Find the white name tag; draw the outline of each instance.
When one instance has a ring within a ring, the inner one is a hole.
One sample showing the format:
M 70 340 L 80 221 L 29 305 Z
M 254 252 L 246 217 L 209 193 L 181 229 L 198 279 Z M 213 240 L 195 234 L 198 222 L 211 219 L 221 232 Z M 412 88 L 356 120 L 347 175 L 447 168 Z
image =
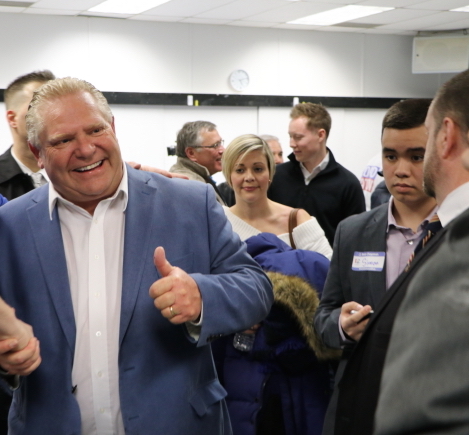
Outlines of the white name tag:
M 374 271 L 379 272 L 383 270 L 385 259 L 385 252 L 354 252 L 354 255 L 352 265 L 352 270 L 357 271 Z

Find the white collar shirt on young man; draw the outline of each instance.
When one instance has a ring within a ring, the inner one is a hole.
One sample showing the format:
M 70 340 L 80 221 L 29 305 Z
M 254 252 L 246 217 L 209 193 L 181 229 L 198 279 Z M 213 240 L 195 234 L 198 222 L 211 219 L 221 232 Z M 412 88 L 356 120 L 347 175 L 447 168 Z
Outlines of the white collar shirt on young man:
M 31 177 L 34 187 L 36 188 L 40 187 L 50 181 L 45 169 L 41 169 L 36 172 L 34 172 L 21 162 L 17 157 L 11 148 L 11 155 L 18 165 L 23 173 Z
M 407 264 L 409 259 L 423 236 L 426 225 L 437 211 L 439 207 L 435 207 L 421 223 L 415 232 L 410 228 L 398 225 L 393 215 L 392 210 L 394 198 L 390 198 L 388 210 L 388 220 L 386 246 L 386 289 L 388 289 L 402 272 Z
M 125 435 L 120 406 L 118 360 L 123 267 L 123 255 L 125 214 L 128 198 L 127 170 L 124 164 L 124 173 L 121 183 L 113 196 L 100 202 L 92 215 L 83 209 L 62 198 L 50 183 L 49 192 L 49 209 L 52 220 L 56 201 L 58 206 L 58 212 L 63 239 L 76 327 L 76 339 L 72 379 L 81 414 L 82 435 Z
M 441 223 L 443 227 L 447 226 L 451 220 L 455 218 L 469 207 L 469 182 L 460 186 L 447 195 L 440 206 L 438 210 L 438 215 Z
M 327 152 L 325 157 L 324 158 L 320 163 L 320 164 L 315 167 L 312 172 L 309 172 L 306 168 L 302 162 L 300 162 L 300 167 L 305 180 L 305 185 L 309 185 L 310 181 L 314 178 L 322 171 L 326 168 L 329 162 L 329 152 Z

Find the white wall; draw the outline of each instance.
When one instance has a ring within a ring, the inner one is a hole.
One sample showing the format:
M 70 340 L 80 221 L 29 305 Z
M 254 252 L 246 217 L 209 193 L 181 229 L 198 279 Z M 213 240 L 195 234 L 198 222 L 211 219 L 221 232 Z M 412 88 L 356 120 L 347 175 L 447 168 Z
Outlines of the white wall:
M 411 75 L 412 37 L 402 36 L 322 32 L 135 21 L 114 19 L 13 14 L 0 14 L 0 88 L 4 88 L 17 76 L 38 69 L 50 68 L 57 76 L 74 76 L 86 79 L 103 91 L 200 93 L 234 94 L 228 83 L 229 72 L 241 67 L 250 73 L 251 82 L 245 93 L 263 95 L 374 97 L 431 97 L 448 76 L 439 74 Z M 243 133 L 267 133 L 279 136 L 288 155 L 288 108 L 250 108 L 151 106 L 113 106 L 118 134 L 125 157 L 168 169 L 173 160 L 166 156 L 166 146 L 173 144 L 177 130 L 188 120 L 206 119 L 216 123 L 226 142 Z M 359 176 L 365 163 L 379 150 L 380 125 L 384 110 L 331 109 L 333 124 L 329 145 L 339 161 Z M 0 152 L 10 145 L 10 138 L 6 123 L 0 122 Z

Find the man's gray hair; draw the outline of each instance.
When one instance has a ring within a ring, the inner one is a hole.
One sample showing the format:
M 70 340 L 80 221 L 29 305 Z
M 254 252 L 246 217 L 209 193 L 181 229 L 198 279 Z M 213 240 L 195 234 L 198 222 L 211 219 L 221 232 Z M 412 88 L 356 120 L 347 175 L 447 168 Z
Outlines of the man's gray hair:
M 39 137 L 42 131 L 44 124 L 42 107 L 53 100 L 63 96 L 85 92 L 90 94 L 97 104 L 105 120 L 111 124 L 113 117 L 111 110 L 107 101 L 103 94 L 90 83 L 80 79 L 67 77 L 49 81 L 35 91 L 26 116 L 26 124 L 28 136 L 28 140 L 35 148 L 40 149 L 40 145 Z
M 266 142 L 272 141 L 276 141 L 280 143 L 279 138 L 275 136 L 266 134 L 258 136 Z
M 190 147 L 200 146 L 202 142 L 202 138 L 201 135 L 202 131 L 212 131 L 216 129 L 216 125 L 208 121 L 195 121 L 185 123 L 182 128 L 177 134 L 176 147 L 176 155 L 179 157 L 186 157 L 186 153 L 185 150 Z

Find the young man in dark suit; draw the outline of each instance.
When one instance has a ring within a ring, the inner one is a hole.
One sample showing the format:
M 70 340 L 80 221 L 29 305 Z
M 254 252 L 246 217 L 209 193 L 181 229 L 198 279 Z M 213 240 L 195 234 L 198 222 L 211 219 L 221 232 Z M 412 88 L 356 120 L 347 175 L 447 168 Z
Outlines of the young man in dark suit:
M 339 224 L 336 234 L 331 265 L 320 305 L 316 313 L 315 326 L 325 343 L 332 348 L 344 349 L 343 358 L 335 381 L 339 381 L 349 355 L 361 336 L 369 320 L 364 319 L 379 303 L 392 283 L 403 270 L 415 247 L 423 236 L 428 222 L 435 212 L 436 201 L 423 191 L 423 161 L 427 138 L 424 123 L 431 100 L 427 99 L 399 101 L 388 110 L 382 122 L 382 141 L 383 173 L 386 184 L 393 196 L 389 203 L 384 204 L 368 212 L 350 217 Z M 333 434 L 337 389 L 329 407 L 324 430 L 324 434 Z
M 425 124 L 428 135 L 424 166 L 424 182 L 425 190 L 430 196 L 434 196 L 439 205 L 438 214 L 443 229 L 433 237 L 391 287 L 380 302 L 348 361 L 339 388 L 335 434 L 360 435 L 372 434 L 374 430 L 374 419 L 380 388 L 382 373 L 391 334 L 395 323 L 396 315 L 411 283 L 417 282 L 422 276 L 426 262 L 431 260 L 445 236 L 448 226 L 451 228 L 451 221 L 467 208 L 469 201 L 469 174 L 462 165 L 462 156 L 468 145 L 468 126 L 469 72 L 465 71 L 452 79 L 441 88 L 430 107 Z M 431 340 L 432 337 L 418 334 L 420 340 Z M 425 289 L 436 283 L 428 281 Z M 419 328 L 419 324 L 414 324 L 411 329 Z M 412 431 L 398 433 L 417 433 Z M 402 394 L 401 399 L 406 399 Z

